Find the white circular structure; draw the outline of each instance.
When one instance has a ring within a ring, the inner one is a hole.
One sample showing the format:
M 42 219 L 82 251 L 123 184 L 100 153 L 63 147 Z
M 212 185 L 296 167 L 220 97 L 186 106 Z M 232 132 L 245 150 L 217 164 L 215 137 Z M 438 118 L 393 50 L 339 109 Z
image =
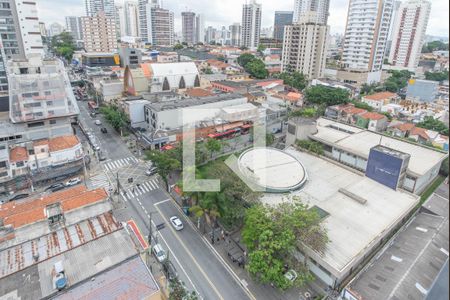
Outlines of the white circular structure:
M 257 147 L 245 151 L 239 156 L 238 165 L 240 172 L 248 179 L 255 184 L 265 189 L 266 192 L 280 193 L 295 190 L 301 188 L 307 180 L 307 174 L 305 169 L 301 162 L 293 156 L 278 149 L 272 148 Z

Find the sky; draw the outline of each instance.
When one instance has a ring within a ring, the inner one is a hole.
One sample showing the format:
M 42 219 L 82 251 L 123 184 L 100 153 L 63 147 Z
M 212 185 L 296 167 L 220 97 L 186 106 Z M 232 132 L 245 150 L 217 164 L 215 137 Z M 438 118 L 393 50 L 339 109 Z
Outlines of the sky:
M 181 11 L 189 10 L 204 15 L 205 22 L 205 26 L 211 26 L 219 28 L 223 26 L 227 27 L 235 22 L 241 22 L 242 5 L 246 0 L 162 0 L 162 6 L 174 12 L 175 16 L 175 32 L 181 31 Z M 84 15 L 84 0 L 38 0 L 39 17 L 47 26 L 53 22 L 57 22 L 65 26 L 64 17 L 70 15 L 80 16 Z M 432 3 L 430 18 L 427 30 L 428 35 L 449 37 L 449 0 L 430 0 Z M 329 23 L 331 33 L 344 33 L 348 4 L 348 0 L 330 0 L 330 10 Z M 294 0 L 257 0 L 257 2 L 262 4 L 262 27 L 268 27 L 273 26 L 274 14 L 275 10 L 293 10 Z M 115 0 L 116 3 L 122 3 L 124 0 Z

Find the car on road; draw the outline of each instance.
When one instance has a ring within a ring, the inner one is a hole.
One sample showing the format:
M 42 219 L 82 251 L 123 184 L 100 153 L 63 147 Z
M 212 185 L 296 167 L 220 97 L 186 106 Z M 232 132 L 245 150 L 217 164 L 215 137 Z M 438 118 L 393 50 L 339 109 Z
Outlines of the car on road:
M 166 259 L 167 257 L 165 252 L 160 244 L 159 243 L 155 245 L 154 245 L 152 249 L 152 252 L 153 254 L 160 263 L 163 263 Z
M 99 161 L 103 161 L 106 160 L 106 156 L 103 151 L 100 151 L 98 152 L 99 154 L 98 153 Z
M 102 127 L 101 130 L 101 132 L 106 134 L 107 133 L 107 129 L 104 127 Z
M 170 222 L 175 229 L 175 230 L 179 231 L 183 229 L 184 227 L 182 222 L 177 216 L 173 216 L 169 219 L 170 221 Z
M 58 183 L 51 185 L 52 186 L 48 188 L 53 192 L 54 192 L 64 189 L 66 187 L 64 183 L 60 182 L 61 183 Z
M 147 176 L 151 176 L 157 173 L 158 169 L 157 171 L 157 167 L 152 167 L 145 172 L 145 173 Z
M 21 193 L 23 194 L 18 194 L 9 199 L 9 201 L 17 200 L 25 198 L 29 196 L 29 194 L 25 193 Z
M 73 186 L 78 184 L 81 183 L 81 179 L 78 177 L 74 177 L 76 178 L 73 178 L 67 181 L 65 185 L 68 186 Z
M 284 274 L 285 278 L 291 282 L 294 282 L 297 278 L 298 276 L 295 270 L 291 269 L 292 270 L 289 270 Z
M 102 122 L 98 119 L 97 120 L 96 119 L 94 123 L 96 124 L 94 125 L 102 125 Z

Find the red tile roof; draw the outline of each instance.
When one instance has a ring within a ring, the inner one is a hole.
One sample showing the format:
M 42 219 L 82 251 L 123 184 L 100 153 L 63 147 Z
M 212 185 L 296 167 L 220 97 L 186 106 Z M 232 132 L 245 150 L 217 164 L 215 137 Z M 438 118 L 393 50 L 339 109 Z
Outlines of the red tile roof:
M 426 140 L 430 139 L 429 138 L 428 134 L 426 133 L 427 129 L 422 128 L 418 127 L 414 127 L 411 131 L 410 133 L 410 137 L 412 135 L 417 135 L 425 139 Z
M 64 136 L 53 138 L 49 140 L 49 148 L 51 152 L 56 151 L 72 148 L 81 142 L 78 139 L 75 135 L 70 135 L 68 136 Z
M 394 126 L 393 127 L 403 132 L 410 131 L 415 127 L 415 125 L 411 123 L 401 123 L 403 124 L 398 124 Z
M 213 95 L 213 93 L 212 92 L 205 89 L 197 88 L 190 88 L 192 89 L 188 89 L 184 92 L 188 95 L 192 97 L 204 97 Z
M 18 162 L 28 160 L 28 153 L 25 147 L 16 147 L 10 150 L 10 161 L 13 162 Z
M 74 187 L 46 195 L 40 198 L 31 198 L 18 202 L 14 201 L 3 204 L 0 210 L 0 219 L 3 219 L 4 225 L 11 225 L 15 228 L 34 223 L 45 219 L 46 217 L 44 212 L 47 205 L 60 202 L 64 212 L 65 212 L 91 204 L 97 202 L 104 201 L 107 197 L 107 192 L 102 188 L 91 190 L 87 190 L 85 186 L 79 185 Z
M 395 93 L 387 92 L 380 92 L 370 95 L 364 96 L 365 99 L 373 100 L 378 101 L 384 100 L 390 98 L 395 97 L 396 95 Z
M 373 112 L 368 112 L 363 114 L 360 116 L 366 119 L 375 120 L 380 120 L 384 118 L 386 118 L 386 116 L 385 115 Z

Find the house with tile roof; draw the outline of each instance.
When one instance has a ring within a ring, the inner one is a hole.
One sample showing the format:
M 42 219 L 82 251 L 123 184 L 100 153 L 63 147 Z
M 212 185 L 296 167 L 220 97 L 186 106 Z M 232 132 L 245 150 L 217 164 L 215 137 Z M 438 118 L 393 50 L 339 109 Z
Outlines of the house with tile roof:
M 381 92 L 370 95 L 366 95 L 361 98 L 361 101 L 367 104 L 373 108 L 377 111 L 381 111 L 381 108 L 385 105 L 389 104 L 394 99 L 398 98 L 397 94 L 386 91 L 385 92 Z
M 388 119 L 385 115 L 374 112 L 367 112 L 362 114 L 357 117 L 356 125 L 360 127 L 366 128 L 371 131 L 382 132 L 386 130 L 388 123 Z
M 355 105 L 351 103 L 347 103 L 349 104 L 340 104 L 327 107 L 325 111 L 325 116 L 332 119 L 351 124 L 356 124 L 358 116 L 368 112 L 367 111 L 367 110 L 355 107 Z

